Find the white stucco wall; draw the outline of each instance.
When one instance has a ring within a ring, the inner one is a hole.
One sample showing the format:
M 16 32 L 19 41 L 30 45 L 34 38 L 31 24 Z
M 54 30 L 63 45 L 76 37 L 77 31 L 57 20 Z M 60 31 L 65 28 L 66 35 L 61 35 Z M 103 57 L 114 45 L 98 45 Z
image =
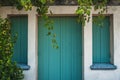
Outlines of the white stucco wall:
M 114 55 L 114 63 L 117 67 L 117 69 L 115 70 L 91 70 L 90 67 L 92 65 L 92 17 L 91 19 L 89 23 L 87 23 L 85 27 L 83 29 L 83 47 L 83 69 L 84 79 L 82 80 L 120 80 L 120 6 L 110 6 L 112 7 L 108 7 L 108 13 L 106 14 L 113 14 L 113 29 L 114 35 L 113 33 L 114 43 L 113 47 L 114 49 L 113 53 Z M 37 51 L 37 27 L 38 29 L 37 22 L 37 15 L 36 11 L 34 7 L 33 8 L 31 11 L 27 11 L 27 12 L 23 10 L 21 11 L 16 10 L 14 7 L 0 7 L 0 15 L 5 18 L 8 15 L 15 15 L 28 14 L 28 65 L 30 65 L 30 70 L 24 71 L 25 76 L 24 80 L 37 80 L 37 56 L 38 52 Z M 52 6 L 51 5 L 50 10 L 52 10 L 53 14 L 56 15 L 60 16 L 65 15 L 63 16 L 74 15 L 75 13 L 75 9 L 76 11 L 77 6 Z M 96 12 L 92 10 L 91 13 L 92 11 L 91 18 L 93 13 L 94 14 L 96 14 Z
M 119 77 L 120 71 L 120 57 L 119 59 L 120 53 L 120 29 L 119 27 L 120 23 L 120 6 L 113 6 L 115 7 L 111 6 L 113 7 L 108 7 L 108 13 L 106 14 L 113 14 L 113 33 L 114 31 L 113 35 L 114 41 L 113 45 L 114 44 L 113 46 L 114 50 L 112 54 L 114 55 L 114 59 L 113 63 L 117 66 L 117 69 L 115 70 L 92 70 L 90 69 L 90 65 L 92 65 L 92 21 L 89 22 L 86 26 L 85 28 L 84 26 L 84 54 L 83 52 L 84 56 L 84 80 L 120 80 L 120 75 Z M 94 11 L 92 11 L 92 14 L 96 14 L 96 12 Z

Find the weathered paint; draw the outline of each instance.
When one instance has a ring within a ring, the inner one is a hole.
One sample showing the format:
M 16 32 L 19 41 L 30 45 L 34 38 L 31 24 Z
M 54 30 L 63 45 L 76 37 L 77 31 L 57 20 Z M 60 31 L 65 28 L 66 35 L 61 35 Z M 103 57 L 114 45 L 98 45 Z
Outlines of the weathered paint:
M 56 38 L 58 43 L 59 48 L 57 49 L 52 48 L 51 43 L 52 45 L 50 38 L 47 36 L 46 35 L 48 31 L 47 30 L 44 26 L 43 24 L 44 22 L 40 20 L 40 16 L 38 22 L 39 20 L 38 39 L 38 71 L 38 75 L 39 79 L 37 80 L 82 80 L 82 28 L 80 24 L 76 22 L 77 17 L 54 17 L 50 18 L 54 21 L 54 28 L 53 32 L 57 33 L 56 34 Z

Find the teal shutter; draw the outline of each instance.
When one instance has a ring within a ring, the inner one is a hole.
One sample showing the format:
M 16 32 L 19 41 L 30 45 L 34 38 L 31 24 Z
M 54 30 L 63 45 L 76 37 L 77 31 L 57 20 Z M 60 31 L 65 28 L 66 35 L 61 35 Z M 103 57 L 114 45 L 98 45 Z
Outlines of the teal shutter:
M 38 57 L 38 80 L 82 80 L 82 29 L 81 24 L 78 24 L 76 20 L 77 20 L 77 17 L 51 17 L 51 18 L 54 22 L 54 32 L 56 33 L 56 37 L 59 47 L 59 49 L 56 49 L 52 48 L 51 44 L 51 40 L 50 37 L 46 36 L 47 32 L 48 32 L 44 25 L 43 26 L 44 21 L 41 21 L 40 17 L 39 16 L 38 23 Z
M 103 24 L 101 27 L 99 24 L 93 23 L 93 30 L 92 28 L 93 32 L 93 63 L 110 63 L 110 17 L 106 16 L 108 17 L 105 17 L 105 19 L 103 19 L 101 24 Z M 94 17 L 92 18 L 96 18 L 98 17 Z
M 28 46 L 28 17 L 26 16 L 14 16 L 10 17 L 10 18 L 12 26 L 12 34 L 14 35 L 16 32 L 18 34 L 16 44 L 15 42 L 14 50 L 13 61 L 15 61 L 20 64 L 22 63 L 23 64 L 27 64 L 27 60 Z

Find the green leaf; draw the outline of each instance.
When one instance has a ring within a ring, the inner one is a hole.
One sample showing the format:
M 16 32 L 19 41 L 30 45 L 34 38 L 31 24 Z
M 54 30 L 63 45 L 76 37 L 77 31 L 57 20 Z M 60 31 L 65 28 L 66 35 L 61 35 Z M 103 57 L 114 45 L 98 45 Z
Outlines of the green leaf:
M 46 0 L 41 0 L 39 1 L 43 4 L 46 4 Z
M 47 32 L 49 33 L 46 35 L 50 36 L 51 34 L 51 32 Z

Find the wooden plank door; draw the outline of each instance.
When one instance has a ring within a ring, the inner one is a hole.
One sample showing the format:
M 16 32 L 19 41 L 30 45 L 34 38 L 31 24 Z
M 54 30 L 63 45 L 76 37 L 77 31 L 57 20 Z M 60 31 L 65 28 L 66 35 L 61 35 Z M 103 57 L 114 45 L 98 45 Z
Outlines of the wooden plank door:
M 82 28 L 80 23 L 79 25 L 76 21 L 77 18 L 75 17 L 51 17 L 51 18 L 54 22 L 54 32 L 55 32 L 57 36 L 56 37 L 59 47 L 60 48 L 56 49 L 52 48 L 51 43 L 51 41 L 49 37 L 47 36 L 46 35 L 48 31 L 47 30 L 43 25 L 44 21 L 41 21 L 40 16 L 38 22 L 38 30 L 38 80 L 82 80 Z

